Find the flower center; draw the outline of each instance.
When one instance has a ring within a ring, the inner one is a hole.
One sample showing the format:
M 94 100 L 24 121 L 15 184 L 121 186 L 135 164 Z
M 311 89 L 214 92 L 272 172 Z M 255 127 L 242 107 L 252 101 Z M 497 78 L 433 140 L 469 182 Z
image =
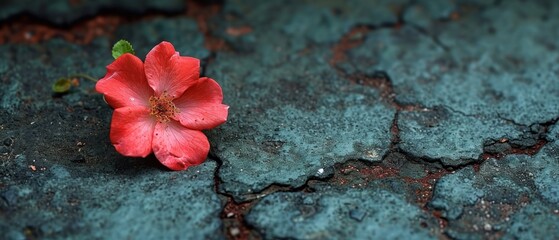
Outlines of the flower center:
M 167 122 L 179 111 L 171 100 L 173 99 L 164 92 L 160 97 L 158 97 L 154 96 L 150 97 L 149 101 L 151 109 L 150 111 L 150 115 L 154 116 L 159 122 Z

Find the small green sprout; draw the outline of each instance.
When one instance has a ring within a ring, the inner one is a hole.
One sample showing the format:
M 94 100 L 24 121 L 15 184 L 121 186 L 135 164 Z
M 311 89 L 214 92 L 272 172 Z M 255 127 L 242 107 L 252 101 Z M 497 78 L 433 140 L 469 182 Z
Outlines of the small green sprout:
M 58 79 L 52 86 L 52 89 L 54 93 L 58 93 L 60 94 L 68 92 L 72 86 L 72 84 L 71 79 L 63 77 L 63 78 Z
M 112 49 L 112 56 L 116 59 L 122 55 L 126 53 L 128 53 L 135 54 L 134 50 L 132 46 L 128 41 L 122 39 L 117 42 L 114 45 Z
M 85 79 L 93 82 L 97 82 L 97 79 L 83 73 L 79 73 L 77 74 L 76 74 L 60 78 L 57 80 L 55 82 L 52 86 L 52 91 L 57 94 L 63 94 L 68 93 L 71 89 L 73 87 L 78 87 L 79 85 L 79 80 L 81 79 Z
M 64 94 L 69 92 L 72 87 L 79 87 L 79 79 L 84 79 L 89 80 L 96 83 L 99 80 L 87 74 L 80 73 L 75 74 L 57 79 L 52 86 L 52 91 L 56 94 Z M 122 55 L 128 53 L 135 54 L 134 50 L 132 46 L 128 41 L 124 40 L 120 40 L 115 43 L 112 49 L 112 56 L 116 59 Z

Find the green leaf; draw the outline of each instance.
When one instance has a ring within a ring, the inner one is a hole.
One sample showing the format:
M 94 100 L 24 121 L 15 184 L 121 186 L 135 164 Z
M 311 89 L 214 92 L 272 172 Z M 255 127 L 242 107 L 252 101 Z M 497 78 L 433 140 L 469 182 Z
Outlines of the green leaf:
M 65 93 L 69 91 L 72 85 L 71 80 L 67 78 L 59 78 L 52 86 L 52 90 L 56 93 Z
M 132 46 L 128 41 L 124 40 L 119 40 L 119 41 L 115 43 L 112 49 L 112 56 L 116 59 L 122 55 L 126 53 L 128 53 L 135 54 L 134 50 Z

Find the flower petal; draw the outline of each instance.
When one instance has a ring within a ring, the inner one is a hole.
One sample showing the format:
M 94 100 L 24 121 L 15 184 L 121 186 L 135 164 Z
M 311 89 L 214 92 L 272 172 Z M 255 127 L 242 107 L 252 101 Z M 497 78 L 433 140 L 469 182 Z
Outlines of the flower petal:
M 115 60 L 114 62 L 107 66 L 107 74 L 96 83 L 96 91 L 105 95 L 105 100 L 115 109 L 127 106 L 149 106 L 149 99 L 154 93 L 150 86 L 148 84 L 144 71 L 144 65 L 140 59 L 131 54 L 124 54 Z
M 178 122 L 172 120 L 165 123 L 158 122 L 155 127 L 154 137 L 152 146 L 156 157 L 161 163 L 170 169 L 175 170 L 184 170 L 191 166 L 200 164 L 206 159 L 210 146 L 206 136 L 200 131 L 188 129 L 178 123 Z
M 173 101 L 179 110 L 176 117 L 182 125 L 188 128 L 200 130 L 213 128 L 223 123 L 227 120 L 228 110 L 229 106 L 222 104 L 223 95 L 222 90 L 218 83 L 212 79 L 204 77 L 199 79 L 197 82 L 186 90 L 183 95 Z
M 190 57 L 181 57 L 178 52 L 176 52 L 172 44 L 168 42 L 162 42 L 156 46 L 147 54 L 145 62 L 145 70 L 148 83 L 155 91 L 156 96 L 160 96 L 164 91 L 173 98 L 180 96 L 185 90 L 199 78 L 200 70 L 200 62 L 198 59 Z
M 156 122 L 154 118 L 149 115 L 150 110 L 148 108 L 140 106 L 135 106 L 133 107 L 124 107 L 115 109 L 113 115 L 111 124 L 110 137 L 111 141 L 119 153 L 126 156 L 137 157 L 145 157 L 151 153 L 153 134 Z

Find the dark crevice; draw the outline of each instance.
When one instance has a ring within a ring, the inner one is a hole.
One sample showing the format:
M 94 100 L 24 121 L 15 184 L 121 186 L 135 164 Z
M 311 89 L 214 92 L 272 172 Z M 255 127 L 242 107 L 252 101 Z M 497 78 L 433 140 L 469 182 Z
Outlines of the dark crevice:
M 380 92 L 380 99 L 398 110 L 414 111 L 415 110 L 426 109 L 419 105 L 399 103 L 396 99 L 396 94 L 393 87 L 392 81 L 388 72 L 378 69 L 371 74 L 361 73 L 363 72 L 349 73 L 338 64 L 346 61 L 348 57 L 347 55 L 350 50 L 362 45 L 366 38 L 368 33 L 380 29 L 396 29 L 400 28 L 405 24 L 404 19 L 404 12 L 410 7 L 406 5 L 398 13 L 397 18 L 397 22 L 393 23 L 384 23 L 379 25 L 361 24 L 356 24 L 346 33 L 340 39 L 332 48 L 332 56 L 329 62 L 330 64 L 343 79 L 346 79 L 353 83 L 374 88 Z
M 233 195 L 220 191 L 220 186 L 223 182 L 219 175 L 223 162 L 213 151 L 210 151 L 208 158 L 215 161 L 217 165 L 214 172 L 214 190 L 220 197 L 224 203 L 223 207 L 219 216 L 223 224 L 223 231 L 228 239 L 262 239 L 258 232 L 245 220 L 245 216 L 257 202 L 254 199 L 249 201 L 239 202 L 236 201 Z
M 478 118 L 479 120 L 480 116 L 479 114 L 474 114 L 468 113 L 458 110 L 455 109 L 449 106 L 445 105 L 440 105 L 436 107 L 440 108 L 445 109 L 456 114 L 466 117 Z
M 389 147 L 389 152 L 393 152 L 399 149 L 397 147 L 401 140 L 400 137 L 400 131 L 398 123 L 400 111 L 396 111 L 394 115 L 394 116 L 390 130 L 391 134 L 392 134 L 391 141 Z M 386 155 L 382 158 L 385 159 Z
M 492 158 L 495 159 L 501 159 L 511 155 L 525 155 L 532 156 L 540 152 L 540 150 L 550 142 L 548 136 L 551 126 L 555 125 L 558 122 L 559 118 L 555 118 L 546 122 L 533 124 L 529 126 L 518 124 L 515 125 L 521 126 L 529 130 L 521 139 L 501 139 L 497 141 L 493 141 L 489 142 L 484 145 L 484 151 L 479 158 L 484 161 Z
M 223 162 L 223 161 L 212 152 L 210 152 L 208 158 L 215 161 L 217 164 L 214 174 L 214 190 L 222 199 L 225 203 L 220 214 L 220 218 L 222 219 L 224 229 L 223 230 L 228 239 L 262 239 L 261 233 L 253 226 L 246 221 L 245 217 L 253 206 L 262 198 L 270 194 L 277 192 L 314 192 L 314 189 L 310 186 L 312 182 L 326 182 L 334 176 L 333 174 L 327 174 L 324 178 L 312 177 L 308 178 L 304 184 L 298 187 L 293 187 L 289 185 L 277 184 L 278 183 L 271 184 L 259 192 L 239 197 L 220 190 L 220 186 L 223 182 L 219 175 Z M 239 201 L 235 200 L 237 199 L 242 199 Z
M 451 52 L 450 47 L 446 46 L 436 35 L 429 33 L 430 32 L 426 29 L 420 26 L 414 24 L 410 24 L 411 27 L 421 34 L 422 34 L 430 39 L 436 45 L 440 47 L 443 51 L 448 53 Z
M 380 92 L 380 99 L 387 104 L 399 111 L 424 111 L 429 109 L 425 107 L 418 104 L 407 104 L 398 102 L 396 99 L 397 96 L 394 90 L 391 78 L 387 72 L 382 70 L 375 70 L 372 74 L 358 73 L 349 74 L 344 70 L 336 66 L 337 71 L 343 78 L 348 80 L 353 83 L 369 87 L 376 89 Z
M 518 127 L 528 127 L 530 126 L 520 123 L 516 122 L 515 120 L 504 117 L 499 113 L 497 113 L 497 117 L 500 119 L 510 123 Z
M 216 52 L 211 51 L 209 55 L 210 56 L 204 57 L 206 58 L 201 59 L 200 64 L 201 69 L 200 76 L 206 76 L 207 71 L 209 66 L 214 60 L 216 56 Z
M 390 178 L 398 178 L 407 183 L 416 185 L 416 201 L 419 206 L 436 217 L 436 210 L 431 210 L 428 205 L 432 198 L 435 184 L 442 177 L 464 167 L 472 165 L 466 164 L 462 166 L 445 167 L 440 160 L 419 158 L 398 149 L 397 144 L 399 140 L 398 131 L 393 129 L 391 149 L 381 162 L 373 162 L 356 159 L 349 159 L 334 165 L 325 177 L 319 178 L 311 175 L 302 186 L 296 187 L 279 184 L 271 184 L 259 192 L 244 196 L 240 202 L 235 201 L 236 196 L 220 191 L 218 186 L 223 182 L 218 175 L 222 165 L 222 160 L 210 153 L 210 158 L 216 161 L 218 165 L 214 174 L 215 191 L 226 200 L 220 216 L 224 224 L 224 231 L 229 239 L 261 239 L 262 235 L 256 228 L 245 221 L 245 217 L 253 206 L 263 197 L 276 192 L 315 192 L 318 185 L 327 185 L 337 187 L 351 186 L 353 188 L 366 187 L 370 182 Z M 427 171 L 426 176 L 417 178 L 398 176 L 402 161 L 422 165 Z M 442 229 L 447 226 L 447 221 L 439 216 L 437 220 Z M 397 113 L 393 122 L 397 122 Z M 392 128 L 397 129 L 397 125 Z
M 261 235 L 254 226 L 250 225 L 245 219 L 245 217 L 249 212 L 252 207 L 258 202 L 256 201 L 241 202 L 237 202 L 231 197 L 226 197 L 225 204 L 220 214 L 220 218 L 223 224 L 223 231 L 228 239 L 262 239 Z
M 430 210 L 432 216 L 438 221 L 440 230 L 441 230 L 441 233 L 442 234 L 449 239 L 454 239 L 447 235 L 445 234 L 448 234 L 444 231 L 442 231 L 444 229 L 448 226 L 448 224 L 449 220 L 443 216 L 441 211 L 439 210 Z M 425 209 L 428 211 L 429 211 L 429 209 Z

